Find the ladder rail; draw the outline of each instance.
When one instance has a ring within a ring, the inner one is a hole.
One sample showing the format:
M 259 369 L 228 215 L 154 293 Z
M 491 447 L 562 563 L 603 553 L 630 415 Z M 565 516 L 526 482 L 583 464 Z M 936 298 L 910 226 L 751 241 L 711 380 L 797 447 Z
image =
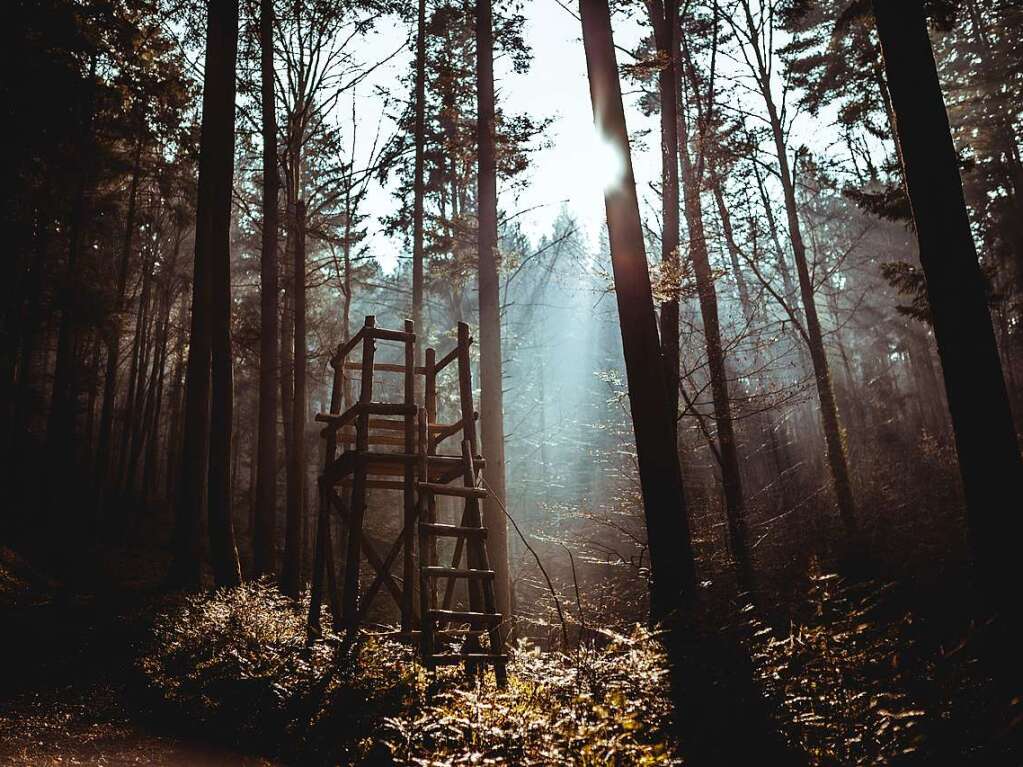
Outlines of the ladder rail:
M 423 516 L 419 521 L 420 550 L 428 552 L 437 535 L 450 532 L 439 528 L 447 527 L 453 530 L 480 530 L 480 534 L 457 534 L 451 567 L 440 567 L 434 564 L 435 557 L 426 556 L 421 559 L 420 577 L 421 623 L 421 649 L 424 662 L 428 667 L 463 662 L 469 675 L 477 673 L 480 663 L 492 663 L 499 687 L 507 684 L 506 657 L 503 653 L 503 639 L 500 626 L 503 617 L 497 614 L 493 572 L 490 568 L 480 504 L 484 492 L 477 485 L 478 468 L 474 459 L 477 449 L 476 414 L 473 408 L 470 349 L 471 340 L 466 323 L 459 323 L 457 348 L 445 358 L 445 364 L 456 360 L 459 392 L 461 443 L 461 477 L 455 470 L 438 484 L 427 477 L 428 453 L 434 451 L 439 440 L 420 445 L 420 477 L 418 485 L 420 508 L 424 513 L 427 504 L 439 494 L 458 496 L 465 502 L 459 525 L 440 526 Z M 443 631 L 450 621 L 467 621 L 473 630 L 485 625 L 490 644 L 489 652 L 485 652 L 478 640 L 479 632 L 470 630 L 459 653 L 454 655 L 435 654 L 434 633 Z M 447 578 L 441 609 L 430 607 L 430 587 L 424 584 L 428 580 Z M 465 580 L 468 600 L 468 611 L 451 610 L 457 580 Z M 420 438 L 430 436 L 428 412 L 426 419 L 421 419 Z M 431 360 L 427 360 L 427 387 L 434 383 Z M 462 483 L 445 489 L 444 483 L 460 479 Z M 458 430 L 452 429 L 442 437 L 452 436 Z M 464 550 L 466 567 L 460 567 Z
M 367 466 L 365 461 L 356 461 L 351 489 L 345 578 L 342 604 L 343 622 L 346 630 L 352 634 L 357 626 L 359 591 L 359 580 L 362 527 L 366 504 L 366 492 Z M 368 405 L 372 402 L 373 388 L 373 367 L 376 347 L 373 334 L 364 332 L 362 358 L 364 373 L 361 380 L 359 403 L 363 406 L 356 417 L 356 451 L 368 451 L 369 413 Z M 364 330 L 375 327 L 375 316 L 366 316 Z
M 403 550 L 403 597 L 401 607 L 401 625 L 403 630 L 412 631 L 415 618 L 414 598 L 416 577 L 414 555 L 414 543 L 413 536 L 416 517 L 416 481 L 414 469 L 410 466 L 404 471 L 402 544 Z M 404 404 L 410 408 L 415 407 L 415 339 L 414 326 L 411 320 L 405 320 L 404 327 L 407 339 L 404 345 Z M 404 419 L 404 453 L 411 455 L 415 450 L 418 409 L 414 412 L 407 409 Z M 367 432 L 369 427 L 367 419 Z

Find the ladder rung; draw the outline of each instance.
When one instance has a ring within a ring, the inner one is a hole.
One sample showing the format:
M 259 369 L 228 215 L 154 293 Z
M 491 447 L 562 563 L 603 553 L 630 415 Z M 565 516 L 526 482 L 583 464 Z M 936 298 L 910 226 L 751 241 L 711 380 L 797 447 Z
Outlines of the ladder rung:
M 482 637 L 487 632 L 481 629 L 467 628 L 446 628 L 444 629 L 438 629 L 433 632 L 434 637 L 438 637 L 449 638 L 445 641 L 450 641 L 450 638 L 464 638 L 468 636 Z
M 456 537 L 475 535 L 484 537 L 488 534 L 486 528 L 468 527 L 437 523 L 420 523 L 420 528 L 426 532 L 437 536 Z
M 363 414 L 387 416 L 415 416 L 418 411 L 418 406 L 414 404 L 370 402 L 368 403 L 356 403 L 342 413 L 321 412 L 316 414 L 314 421 L 329 424 L 321 432 L 321 436 L 326 436 L 336 429 L 353 422 L 357 416 Z
M 372 419 L 369 420 L 369 425 L 370 429 L 380 429 L 394 431 L 399 431 L 403 432 L 406 428 L 404 420 Z
M 425 575 L 441 577 L 475 578 L 488 579 L 493 578 L 496 573 L 492 570 L 470 569 L 463 569 L 440 566 L 423 566 L 422 571 Z
M 502 616 L 497 613 L 486 613 L 437 609 L 432 609 L 427 611 L 427 617 L 434 620 L 455 621 L 459 621 L 473 623 L 485 623 L 496 624 L 501 622 Z
M 418 411 L 418 406 L 414 404 L 371 402 L 370 403 L 358 404 L 354 407 L 360 408 L 360 412 L 364 412 L 374 415 L 416 415 Z
M 439 443 L 460 431 L 464 429 L 464 419 L 461 419 L 456 422 L 448 424 L 434 424 L 429 427 L 432 439 L 434 443 Z M 478 420 L 479 416 L 478 412 L 473 412 L 473 419 Z
M 442 495 L 469 498 L 475 498 L 482 499 L 487 497 L 487 491 L 482 488 L 460 486 L 458 485 L 448 485 L 436 483 L 419 482 L 417 485 L 419 489 L 438 495 Z
M 404 373 L 406 369 L 405 365 L 401 364 L 385 363 L 374 362 L 374 372 L 380 371 L 385 372 Z M 352 370 L 363 371 L 363 365 L 361 361 L 346 361 L 344 366 L 346 370 Z M 425 374 L 425 367 L 418 366 L 414 368 L 415 373 L 420 374 Z
M 370 445 L 381 445 L 404 446 L 406 442 L 404 436 L 391 434 L 369 434 L 366 442 Z M 355 432 L 347 428 L 339 432 L 338 442 L 348 444 L 354 444 L 357 440 L 357 436 Z
M 381 328 L 373 327 L 366 327 L 362 331 L 375 339 L 380 340 L 403 342 L 414 342 L 416 337 L 414 333 L 409 333 Z
M 444 641 L 452 641 L 453 639 L 471 636 L 481 637 L 487 633 L 485 629 L 463 628 L 445 628 L 432 631 L 433 636 L 444 638 Z M 379 639 L 383 638 L 401 641 L 409 641 L 421 639 L 421 631 L 417 629 L 409 631 L 396 630 L 377 632 L 364 632 L 369 636 Z
M 414 466 L 420 459 L 419 454 L 347 450 L 325 467 L 324 474 L 330 481 L 335 483 L 354 470 L 356 462 L 361 461 L 366 462 L 368 473 L 396 476 L 404 476 L 405 466 Z M 447 467 L 460 472 L 464 462 L 461 456 L 447 455 L 429 455 L 427 458 L 432 478 Z M 480 457 L 474 457 L 474 464 L 481 468 L 485 467 L 485 461 Z
M 470 661 L 498 663 L 501 662 L 507 662 L 509 656 L 502 654 L 476 653 L 462 653 L 458 654 L 446 654 L 427 656 L 422 659 L 423 665 L 456 665 L 463 662 Z
M 367 479 L 365 485 L 367 489 L 405 490 L 405 483 L 402 481 L 373 479 Z M 347 477 L 342 480 L 340 484 L 344 487 L 350 487 L 355 480 L 351 477 Z
M 445 433 L 448 435 L 453 434 L 463 428 L 463 421 L 460 419 L 459 421 L 452 423 L 434 423 L 429 425 L 429 430 L 436 440 L 437 433 Z M 477 421 L 479 416 L 478 412 L 474 412 L 474 417 Z

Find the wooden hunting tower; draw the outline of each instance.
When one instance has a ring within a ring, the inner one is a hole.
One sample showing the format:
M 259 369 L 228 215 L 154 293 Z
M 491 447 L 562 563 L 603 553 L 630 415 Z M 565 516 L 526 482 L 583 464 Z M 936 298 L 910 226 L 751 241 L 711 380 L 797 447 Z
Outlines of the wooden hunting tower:
M 425 365 L 415 365 L 416 338 L 412 321 L 405 321 L 403 331 L 376 328 L 374 316 L 368 316 L 359 332 L 340 346 L 331 361 L 334 372 L 330 412 L 317 414 L 326 453 L 319 481 L 319 507 L 309 625 L 311 635 L 318 634 L 324 584 L 335 626 L 353 638 L 381 588 L 395 600 L 401 613 L 400 637 L 416 641 L 426 667 L 464 663 L 470 672 L 492 664 L 499 685 L 506 684 L 506 663 L 500 626 L 502 618 L 495 610 L 494 572 L 489 565 L 480 502 L 487 494 L 482 478 L 483 461 L 479 455 L 471 381 L 469 328 L 464 322 L 458 325 L 456 346 L 438 360 L 434 348 L 425 350 Z M 397 513 L 400 533 L 385 552 L 366 537 L 363 529 L 370 489 L 376 498 L 393 497 L 393 501 L 375 502 L 373 514 Z M 438 423 L 438 377 L 450 368 L 456 373 L 458 420 Z M 385 402 L 374 399 L 374 376 L 379 373 L 401 376 L 400 402 Z M 331 517 L 337 517 L 344 535 L 343 584 L 339 594 L 331 538 Z M 378 341 L 403 346 L 402 363 L 375 363 Z M 438 521 L 438 495 L 457 498 L 462 510 L 457 520 Z M 450 566 L 438 565 L 438 549 L 443 540 L 454 544 Z M 346 402 L 347 373 L 358 376 L 358 400 Z M 367 588 L 363 588 L 359 573 L 364 556 L 375 575 Z M 454 609 L 457 584 L 465 583 L 465 609 Z M 401 577 L 391 572 L 401 556 Z M 348 359 L 359 348 L 362 359 Z

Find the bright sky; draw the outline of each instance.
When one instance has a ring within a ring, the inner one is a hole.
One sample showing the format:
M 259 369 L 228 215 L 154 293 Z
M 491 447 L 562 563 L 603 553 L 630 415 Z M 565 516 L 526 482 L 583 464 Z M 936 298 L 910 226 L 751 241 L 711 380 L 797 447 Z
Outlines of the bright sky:
M 516 218 L 534 240 L 549 231 L 564 202 L 583 226 L 594 243 L 604 220 L 602 189 L 615 161 L 595 138 L 579 21 L 553 0 L 534 0 L 525 4 L 526 28 L 524 32 L 535 59 L 527 75 L 512 74 L 505 62 L 497 60 L 497 92 L 500 105 L 508 111 L 556 119 L 544 136 L 548 146 L 533 155 L 533 165 L 527 172 L 527 186 L 514 197 L 505 190 L 499 203 L 506 215 L 528 210 Z M 641 198 L 648 198 L 644 212 L 653 204 L 648 182 L 659 177 L 658 137 L 655 131 L 645 140 L 646 149 L 634 148 L 633 157 Z M 364 40 L 366 60 L 378 59 L 401 44 L 408 30 L 387 26 Z M 368 142 L 381 105 L 366 84 L 359 93 L 362 139 Z M 403 244 L 374 234 L 371 248 L 387 269 L 393 268 Z M 395 201 L 389 190 L 376 188 L 370 194 L 367 203 L 369 214 L 382 217 L 394 209 Z M 637 26 L 616 18 L 616 43 L 630 49 L 642 34 Z M 377 72 L 374 81 L 393 83 L 409 62 L 408 56 L 399 57 Z M 636 110 L 628 110 L 629 102 L 635 101 L 626 95 L 630 131 L 656 128 L 656 119 L 643 118 Z

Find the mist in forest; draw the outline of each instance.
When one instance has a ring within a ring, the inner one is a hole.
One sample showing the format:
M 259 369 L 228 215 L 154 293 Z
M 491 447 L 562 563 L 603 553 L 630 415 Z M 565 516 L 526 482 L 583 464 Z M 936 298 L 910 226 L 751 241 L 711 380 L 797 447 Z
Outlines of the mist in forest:
M 4 497 L 0 518 L 0 762 L 14 764 L 574 764 L 1015 765 L 1023 753 L 1017 552 L 1023 505 L 1023 80 L 1022 9 L 1009 0 L 626 0 L 206 0 L 16 0 L 2 92 L 11 136 L 4 187 L 0 388 Z

